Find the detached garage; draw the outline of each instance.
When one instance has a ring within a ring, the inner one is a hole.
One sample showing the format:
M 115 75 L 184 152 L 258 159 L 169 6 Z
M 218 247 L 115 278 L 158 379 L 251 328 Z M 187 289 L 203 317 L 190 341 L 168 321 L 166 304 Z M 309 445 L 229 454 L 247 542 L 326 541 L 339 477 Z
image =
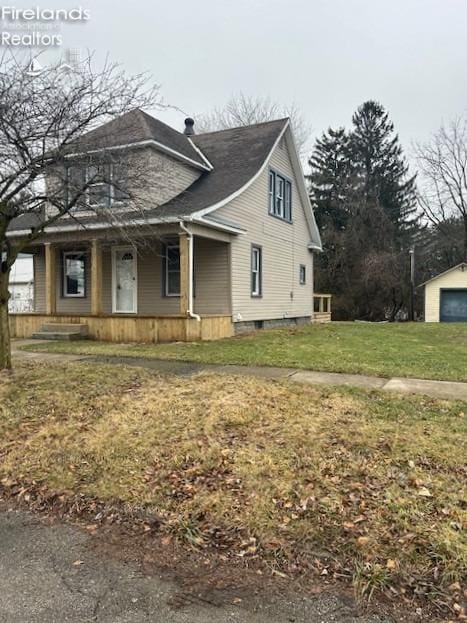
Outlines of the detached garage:
M 425 322 L 467 322 L 467 263 L 462 263 L 429 280 L 423 284 L 425 288 Z

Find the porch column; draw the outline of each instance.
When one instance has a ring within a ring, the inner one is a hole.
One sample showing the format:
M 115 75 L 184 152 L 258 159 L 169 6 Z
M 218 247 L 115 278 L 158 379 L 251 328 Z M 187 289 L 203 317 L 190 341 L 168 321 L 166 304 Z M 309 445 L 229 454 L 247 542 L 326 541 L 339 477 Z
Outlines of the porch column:
M 54 315 L 56 312 L 56 293 L 57 271 L 57 267 L 56 248 L 50 243 L 45 243 L 45 275 L 46 297 L 46 311 L 47 315 Z
M 102 314 L 102 283 L 103 279 L 102 264 L 102 246 L 100 240 L 95 239 L 92 241 L 91 254 L 91 314 L 94 316 L 98 316 Z
M 180 264 L 180 314 L 183 316 L 187 316 L 189 300 L 189 243 L 188 234 L 179 234 Z

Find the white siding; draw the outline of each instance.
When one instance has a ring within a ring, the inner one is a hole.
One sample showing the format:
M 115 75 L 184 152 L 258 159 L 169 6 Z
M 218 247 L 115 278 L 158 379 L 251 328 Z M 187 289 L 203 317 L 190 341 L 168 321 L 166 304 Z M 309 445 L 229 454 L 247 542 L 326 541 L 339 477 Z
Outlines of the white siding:
M 243 321 L 277 319 L 307 316 L 311 317 L 313 306 L 313 257 L 307 246 L 311 238 L 305 214 L 305 207 L 302 203 L 298 192 L 297 181 L 291 163 L 286 141 L 282 141 L 271 156 L 270 163 L 252 185 L 237 198 L 218 210 L 214 214 L 239 224 L 247 230 L 246 234 L 238 236 L 232 240 L 231 270 L 232 288 L 232 312 L 234 321 Z M 269 166 L 292 180 L 292 224 L 271 216 L 268 212 L 268 182 Z M 256 244 L 262 246 L 262 298 L 251 298 L 251 244 Z M 299 271 L 300 264 L 306 265 L 306 285 L 299 285 Z
M 467 288 L 467 268 L 458 268 L 442 275 L 425 285 L 425 322 L 440 322 L 440 290 L 444 288 Z

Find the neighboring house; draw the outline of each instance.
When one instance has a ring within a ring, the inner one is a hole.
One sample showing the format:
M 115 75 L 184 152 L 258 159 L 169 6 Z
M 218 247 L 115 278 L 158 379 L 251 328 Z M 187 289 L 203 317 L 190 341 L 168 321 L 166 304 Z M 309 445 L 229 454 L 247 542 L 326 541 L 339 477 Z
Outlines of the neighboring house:
M 321 249 L 321 243 L 288 119 L 197 135 L 193 133 L 193 121 L 187 118 L 184 134 L 137 109 L 86 134 L 76 151 L 89 153 L 96 144 L 110 154 L 124 147 L 132 153 L 131 166 L 151 162 L 154 175 L 147 177 L 147 201 L 142 209 L 134 210 L 111 188 L 110 196 L 119 227 L 113 228 L 94 213 L 77 211 L 50 226 L 43 237 L 28 249 L 34 256 L 34 315 L 12 317 L 12 333 L 23 338 L 45 323 L 84 324 L 92 337 L 117 341 L 151 341 L 209 339 L 228 336 L 243 330 L 310 322 L 313 316 L 313 253 Z M 8 233 L 14 237 L 25 236 L 36 221 L 27 215 L 16 220 Z M 96 184 L 91 196 L 96 204 L 106 193 Z
M 34 292 L 33 269 L 33 262 L 31 256 L 23 256 L 19 255 L 11 270 L 9 284 L 10 299 L 8 303 L 9 313 L 17 313 L 30 312 L 34 311 Z
M 444 272 L 421 284 L 425 289 L 425 322 L 467 322 L 467 263 L 462 263 Z

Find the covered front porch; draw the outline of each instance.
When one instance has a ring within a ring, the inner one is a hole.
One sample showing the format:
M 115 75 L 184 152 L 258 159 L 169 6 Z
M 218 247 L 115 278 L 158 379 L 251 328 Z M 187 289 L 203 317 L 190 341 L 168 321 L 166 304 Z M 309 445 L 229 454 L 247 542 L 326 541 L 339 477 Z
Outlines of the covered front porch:
M 85 325 L 88 336 L 96 339 L 121 342 L 189 341 L 221 338 L 233 335 L 230 289 L 230 237 L 222 232 L 202 231 L 198 234 L 167 230 L 131 243 L 122 239 L 109 239 L 103 237 L 76 236 L 44 241 L 30 250 L 34 258 L 34 312 L 10 315 L 12 337 L 27 338 L 41 330 L 43 324 Z

